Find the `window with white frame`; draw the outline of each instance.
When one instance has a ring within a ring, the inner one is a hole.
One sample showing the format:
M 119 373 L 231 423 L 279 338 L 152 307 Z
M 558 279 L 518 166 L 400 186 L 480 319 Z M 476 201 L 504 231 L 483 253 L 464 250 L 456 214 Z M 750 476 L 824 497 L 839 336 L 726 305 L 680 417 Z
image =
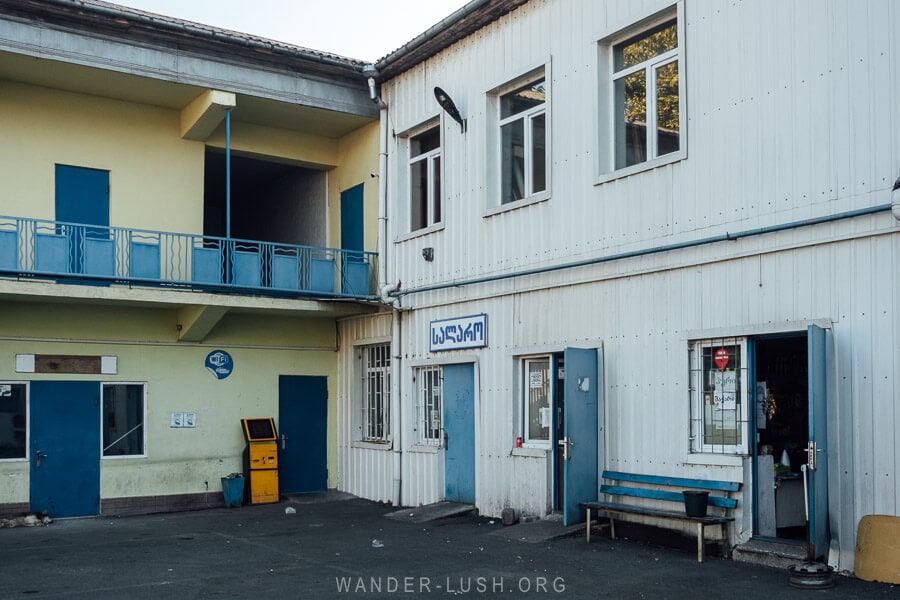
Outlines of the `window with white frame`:
M 748 389 L 749 383 L 746 338 L 719 338 L 692 342 L 689 348 L 691 409 L 691 452 L 702 453 L 746 454 L 748 446 Z
M 362 438 L 366 441 L 384 442 L 390 440 L 390 421 L 389 414 L 390 408 L 391 382 L 390 367 L 391 369 L 390 343 L 380 344 L 362 347 L 363 376 L 362 397 Z
M 7 459 L 26 459 L 27 397 L 28 387 L 26 383 L 14 382 L 0 382 L 0 460 Z
M 600 115 L 602 144 L 610 143 L 609 152 L 601 147 L 602 169 L 606 173 L 630 168 L 639 169 L 644 163 L 658 164 L 668 158 L 675 160 L 679 158 L 684 147 L 684 84 L 682 74 L 682 51 L 679 12 L 674 8 L 644 21 L 640 25 L 610 37 L 601 42 L 601 64 L 606 73 L 601 75 L 601 81 L 608 80 L 608 100 L 601 97 L 601 110 L 605 111 L 607 105 L 610 115 Z M 609 123 L 610 130 L 605 131 L 605 123 Z
M 425 445 L 441 446 L 442 428 L 442 369 L 438 366 L 419 367 L 415 371 L 415 376 L 417 395 L 417 405 L 418 421 L 417 426 L 419 443 Z
M 524 375 L 523 388 L 524 444 L 534 446 L 549 446 L 551 438 L 551 412 L 552 398 L 550 368 L 551 370 L 551 356 L 543 356 L 523 359 Z
M 441 143 L 440 126 L 436 125 L 420 133 L 409 138 L 409 182 L 410 204 L 410 230 L 414 231 L 426 228 L 440 223 L 442 219 L 441 176 Z
M 102 416 L 102 457 L 120 456 L 142 456 L 146 454 L 144 425 L 145 419 L 145 385 L 141 383 L 102 384 L 103 411 Z
M 549 164 L 546 105 L 547 106 L 548 88 L 543 69 L 538 74 L 508 91 L 499 93 L 500 195 L 500 204 L 506 204 L 529 198 L 547 191 Z

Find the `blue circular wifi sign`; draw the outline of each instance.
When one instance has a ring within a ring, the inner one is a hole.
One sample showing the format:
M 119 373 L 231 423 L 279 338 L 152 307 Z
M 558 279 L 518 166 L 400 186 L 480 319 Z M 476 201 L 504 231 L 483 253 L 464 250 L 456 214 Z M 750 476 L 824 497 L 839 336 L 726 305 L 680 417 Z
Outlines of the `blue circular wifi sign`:
M 229 353 L 223 350 L 214 350 L 207 355 L 205 362 L 206 368 L 218 379 L 222 379 L 226 378 L 232 373 L 234 365 L 233 360 Z

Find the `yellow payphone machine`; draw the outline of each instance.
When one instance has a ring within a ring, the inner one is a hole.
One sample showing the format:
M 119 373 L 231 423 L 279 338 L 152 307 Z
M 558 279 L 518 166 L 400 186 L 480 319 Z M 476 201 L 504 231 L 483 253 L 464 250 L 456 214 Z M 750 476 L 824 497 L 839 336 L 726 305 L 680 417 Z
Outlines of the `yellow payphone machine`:
M 245 477 L 249 483 L 248 488 L 249 504 L 275 503 L 279 501 L 278 457 L 277 438 L 273 418 L 248 418 L 241 420 L 243 433 L 247 444 L 244 453 L 244 463 Z

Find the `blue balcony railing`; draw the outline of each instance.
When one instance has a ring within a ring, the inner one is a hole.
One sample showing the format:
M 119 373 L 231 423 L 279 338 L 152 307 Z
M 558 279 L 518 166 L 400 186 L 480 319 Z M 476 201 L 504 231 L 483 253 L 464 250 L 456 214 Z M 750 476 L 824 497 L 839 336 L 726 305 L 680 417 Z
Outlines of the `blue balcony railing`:
M 24 218 L 0 216 L 0 276 L 53 278 L 62 281 L 177 287 L 222 292 L 230 291 L 270 296 L 367 298 L 373 294 L 377 265 L 375 253 L 178 233 L 99 226 Z

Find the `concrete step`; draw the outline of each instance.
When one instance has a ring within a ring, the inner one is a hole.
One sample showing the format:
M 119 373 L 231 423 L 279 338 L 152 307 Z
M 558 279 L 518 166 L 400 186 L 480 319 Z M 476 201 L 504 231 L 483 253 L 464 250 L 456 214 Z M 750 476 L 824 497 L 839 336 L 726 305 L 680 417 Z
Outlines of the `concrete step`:
M 807 557 L 807 549 L 805 544 L 794 544 L 760 540 L 755 539 L 735 547 L 732 554 L 733 560 L 752 564 L 786 569 L 806 561 Z

